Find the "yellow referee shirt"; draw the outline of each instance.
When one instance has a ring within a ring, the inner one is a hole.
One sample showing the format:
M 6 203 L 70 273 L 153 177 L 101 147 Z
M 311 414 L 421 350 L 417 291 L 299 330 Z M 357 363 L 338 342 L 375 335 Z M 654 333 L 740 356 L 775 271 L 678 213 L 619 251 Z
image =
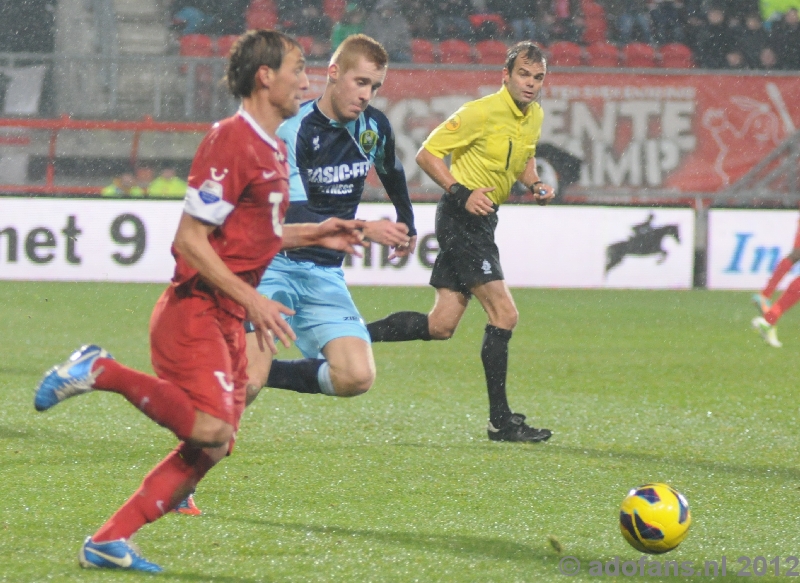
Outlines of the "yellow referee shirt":
M 535 154 L 536 144 L 540 136 L 544 113 L 540 105 L 534 102 L 529 105 L 525 114 L 520 111 L 504 85 L 497 93 L 466 103 L 433 131 L 423 143 L 423 147 L 440 159 L 452 153 L 450 172 L 458 182 L 473 190 L 477 188 L 495 186 L 495 190 L 486 194 L 498 206 L 508 198 L 511 188 L 525 168 L 527 163 Z

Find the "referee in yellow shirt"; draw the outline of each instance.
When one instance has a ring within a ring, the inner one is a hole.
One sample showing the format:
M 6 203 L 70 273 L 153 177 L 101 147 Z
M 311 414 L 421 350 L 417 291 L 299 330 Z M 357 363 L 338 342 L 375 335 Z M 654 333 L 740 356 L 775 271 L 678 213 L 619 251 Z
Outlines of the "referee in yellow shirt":
M 465 104 L 431 133 L 416 156 L 417 163 L 445 192 L 437 207 L 435 228 L 440 250 L 433 268 L 430 283 L 436 290 L 435 304 L 429 313 L 397 312 L 367 326 L 373 341 L 444 340 L 452 337 L 473 295 L 478 299 L 488 316 L 481 352 L 489 399 L 488 438 L 495 441 L 538 442 L 548 440 L 552 431 L 532 427 L 525 423 L 525 415 L 511 412 L 506 395 L 508 344 L 518 320 L 518 313 L 509 289 L 505 282 L 494 237 L 498 219 L 496 210 L 507 199 L 514 183 L 519 180 L 530 189 L 537 203 L 546 205 L 554 196 L 553 188 L 539 180 L 534 155 L 544 115 L 538 99 L 546 74 L 546 60 L 540 49 L 531 42 L 520 42 L 509 49 L 503 72 L 503 87 L 496 93 Z M 447 167 L 442 158 L 452 153 L 451 168 Z

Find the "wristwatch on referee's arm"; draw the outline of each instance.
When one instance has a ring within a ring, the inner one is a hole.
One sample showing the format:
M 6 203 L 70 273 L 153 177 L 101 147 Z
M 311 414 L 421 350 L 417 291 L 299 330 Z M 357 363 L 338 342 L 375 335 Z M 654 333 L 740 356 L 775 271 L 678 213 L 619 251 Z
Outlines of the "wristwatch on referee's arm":
M 529 190 L 534 194 L 542 196 L 546 194 L 546 190 L 542 188 L 543 183 L 541 180 L 537 180 L 529 185 Z
M 447 188 L 446 195 L 450 201 L 458 207 L 464 209 L 468 198 L 473 193 L 470 189 L 462 184 L 455 182 Z

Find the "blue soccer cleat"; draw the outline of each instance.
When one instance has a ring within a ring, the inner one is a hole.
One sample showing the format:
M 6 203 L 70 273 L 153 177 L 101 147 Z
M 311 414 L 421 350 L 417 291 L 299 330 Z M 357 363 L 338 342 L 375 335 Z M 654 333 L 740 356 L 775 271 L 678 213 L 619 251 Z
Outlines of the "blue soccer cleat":
M 85 345 L 73 353 L 66 362 L 53 368 L 47 372 L 37 388 L 34 403 L 36 411 L 44 411 L 56 405 L 67 398 L 91 391 L 96 378 L 102 369 L 91 373 L 92 366 L 97 358 L 113 358 L 108 352 L 96 345 Z
M 162 568 L 156 564 L 148 561 L 141 557 L 138 550 L 129 541 L 122 539 L 101 543 L 96 543 L 92 541 L 91 537 L 87 537 L 79 552 L 79 565 L 84 568 L 95 568 L 118 569 L 156 573 L 163 572 Z
M 189 494 L 186 498 L 179 503 L 172 511 L 173 512 L 193 516 L 198 516 L 202 514 L 202 510 L 197 507 L 193 497 L 193 494 Z
M 764 315 L 771 307 L 771 301 L 766 297 L 760 293 L 755 293 L 751 298 L 752 303 L 754 304 L 759 311 L 760 315 Z

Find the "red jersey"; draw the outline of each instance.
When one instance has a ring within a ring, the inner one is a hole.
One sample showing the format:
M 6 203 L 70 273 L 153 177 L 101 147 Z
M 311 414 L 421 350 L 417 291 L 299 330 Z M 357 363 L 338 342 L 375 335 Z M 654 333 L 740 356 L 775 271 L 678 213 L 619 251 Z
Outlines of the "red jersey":
M 265 269 L 282 245 L 282 223 L 289 204 L 288 185 L 289 170 L 284 143 L 269 136 L 248 113 L 241 109 L 233 116 L 216 123 L 202 141 L 193 160 L 189 176 L 184 212 L 199 220 L 218 227 L 209 235 L 209 243 L 229 269 L 253 286 L 257 285 Z M 177 263 L 172 281 L 174 286 L 185 284 L 197 276 L 197 272 L 180 255 L 173 246 L 172 253 Z

